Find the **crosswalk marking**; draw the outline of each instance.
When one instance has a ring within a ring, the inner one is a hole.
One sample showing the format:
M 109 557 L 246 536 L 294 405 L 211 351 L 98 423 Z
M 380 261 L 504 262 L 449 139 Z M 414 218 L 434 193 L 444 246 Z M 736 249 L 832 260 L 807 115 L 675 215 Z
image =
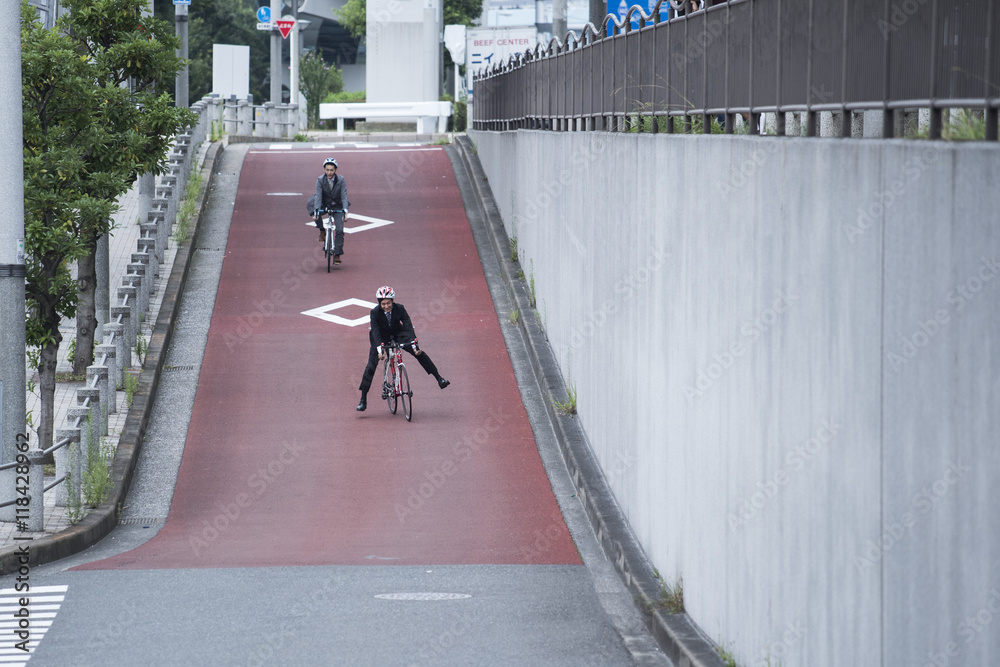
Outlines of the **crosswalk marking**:
M 18 591 L 13 588 L 0 589 L 0 665 L 7 667 L 26 665 L 49 629 L 64 600 L 68 586 L 35 586 L 26 591 Z M 26 607 L 29 614 L 27 618 L 29 637 L 26 644 L 16 633 L 23 627 L 21 623 L 23 619 L 15 615 L 22 609 L 21 599 L 28 601 Z M 27 653 L 16 645 L 21 644 L 27 648 Z

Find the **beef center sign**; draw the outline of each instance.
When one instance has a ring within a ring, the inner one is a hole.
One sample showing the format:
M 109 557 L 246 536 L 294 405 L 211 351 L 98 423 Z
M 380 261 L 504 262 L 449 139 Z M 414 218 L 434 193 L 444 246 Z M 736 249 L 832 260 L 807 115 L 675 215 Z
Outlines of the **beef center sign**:
M 470 28 L 466 31 L 466 63 L 467 93 L 471 102 L 473 95 L 473 77 L 479 72 L 508 59 L 513 55 L 524 52 L 534 47 L 537 41 L 537 29 L 533 26 L 528 27 Z

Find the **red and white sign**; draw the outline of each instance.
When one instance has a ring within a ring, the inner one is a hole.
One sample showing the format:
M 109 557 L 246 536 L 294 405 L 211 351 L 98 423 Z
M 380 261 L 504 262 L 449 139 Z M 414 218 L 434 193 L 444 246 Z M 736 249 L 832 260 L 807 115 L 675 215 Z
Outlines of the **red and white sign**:
M 294 19 L 284 19 L 284 18 L 275 22 L 281 34 L 282 38 L 287 38 L 295 24 Z

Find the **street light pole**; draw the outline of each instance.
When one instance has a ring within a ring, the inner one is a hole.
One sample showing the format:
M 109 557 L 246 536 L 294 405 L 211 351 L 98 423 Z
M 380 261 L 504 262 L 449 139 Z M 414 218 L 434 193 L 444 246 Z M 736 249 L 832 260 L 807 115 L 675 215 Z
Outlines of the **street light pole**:
M 281 0 L 270 0 L 271 18 L 272 25 L 271 36 L 270 65 L 270 101 L 275 104 L 282 104 L 281 92 L 283 76 L 282 65 L 282 39 L 278 30 L 272 26 L 281 18 Z
M 185 61 L 184 65 L 175 78 L 175 106 L 185 108 L 189 107 L 189 70 L 187 62 L 188 56 L 188 6 L 177 4 L 175 8 L 175 34 L 180 39 L 181 45 L 176 55 Z
M 4 204 L 0 209 L 0 454 L 4 463 L 15 460 L 17 436 L 26 433 L 25 292 L 23 152 L 20 13 L 20 4 L 13 2 L 0 2 L 0 92 L 0 164 L 0 199 Z M 8 498 L 14 484 L 3 484 L 3 497 Z M 8 479 L 6 473 L 0 479 Z

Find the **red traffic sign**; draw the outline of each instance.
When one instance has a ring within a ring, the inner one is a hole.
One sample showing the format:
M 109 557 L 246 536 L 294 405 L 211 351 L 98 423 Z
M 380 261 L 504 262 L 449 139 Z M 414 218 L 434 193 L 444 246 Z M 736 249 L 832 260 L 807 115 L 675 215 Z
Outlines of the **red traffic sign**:
M 281 34 L 282 38 L 287 38 L 295 24 L 294 19 L 281 19 L 275 22 Z

